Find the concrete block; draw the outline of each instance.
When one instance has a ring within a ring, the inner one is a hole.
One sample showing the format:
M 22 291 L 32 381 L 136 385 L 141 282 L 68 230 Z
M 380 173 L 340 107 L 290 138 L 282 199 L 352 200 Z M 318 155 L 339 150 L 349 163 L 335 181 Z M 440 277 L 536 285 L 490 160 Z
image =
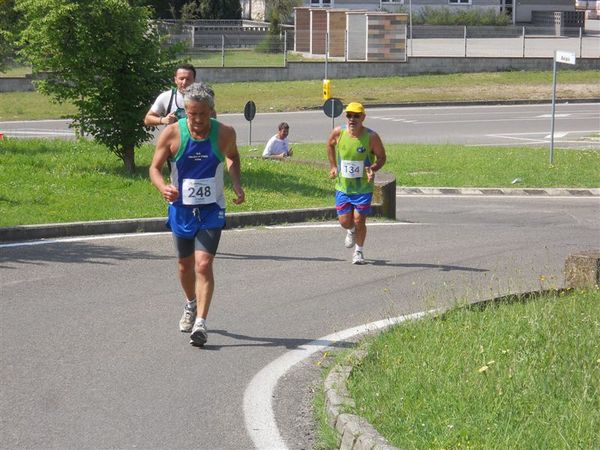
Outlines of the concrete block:
M 565 262 L 565 288 L 581 289 L 596 288 L 600 285 L 600 250 L 591 250 L 576 253 L 568 256 Z

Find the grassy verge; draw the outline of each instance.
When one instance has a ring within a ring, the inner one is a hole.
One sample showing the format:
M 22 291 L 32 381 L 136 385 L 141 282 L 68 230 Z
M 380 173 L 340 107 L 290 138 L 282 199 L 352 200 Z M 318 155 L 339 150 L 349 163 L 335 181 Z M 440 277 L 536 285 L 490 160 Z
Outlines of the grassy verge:
M 368 356 L 354 368 L 348 386 L 356 404 L 352 412 L 363 416 L 394 445 L 403 448 L 481 448 L 492 449 L 515 448 L 598 448 L 600 444 L 600 344 L 600 290 L 586 292 L 554 293 L 527 300 L 515 297 L 510 302 L 490 303 L 486 307 L 456 308 L 447 313 L 400 325 L 370 340 Z
M 552 71 L 537 71 L 533 72 L 512 72 L 436 75 L 401 77 L 343 79 L 332 80 L 332 95 L 341 99 L 346 103 L 350 101 L 360 101 L 366 104 L 399 104 L 419 102 L 468 101 L 533 100 L 550 100 L 552 95 Z M 213 83 L 219 113 L 242 112 L 247 100 L 255 101 L 258 113 L 274 111 L 293 111 L 319 107 L 323 104 L 322 95 L 322 80 L 282 82 L 259 82 Z M 55 106 L 45 97 L 35 92 L 19 93 L 0 93 L 0 120 L 23 120 L 61 118 L 76 111 L 72 105 Z M 600 98 L 600 72 L 562 70 L 557 85 L 557 98 Z M 154 99 L 148 99 L 149 108 Z
M 124 174 L 121 161 L 103 147 L 92 142 L 80 141 L 3 139 L 0 143 L 0 157 L 3 169 L 0 173 L 0 226 L 78 221 L 157 217 L 165 215 L 165 205 L 149 181 L 147 173 L 154 147 L 147 145 L 139 149 L 136 157 L 138 169 L 135 175 Z M 519 176 L 523 181 L 519 187 L 599 187 L 597 175 L 600 171 L 600 154 L 596 151 L 555 150 L 556 166 L 548 166 L 546 149 L 524 148 L 468 148 L 452 145 L 392 145 L 387 148 L 388 158 L 386 170 L 396 175 L 398 185 L 411 186 L 495 187 L 512 186 L 510 181 Z M 302 165 L 250 158 L 259 152 L 246 147 L 241 147 L 243 180 L 248 201 L 239 207 L 231 206 L 229 211 L 253 211 L 328 206 L 332 206 L 333 182 L 328 177 L 326 166 Z M 294 160 L 326 161 L 324 144 L 297 144 Z M 227 189 L 226 196 L 231 199 L 232 193 Z

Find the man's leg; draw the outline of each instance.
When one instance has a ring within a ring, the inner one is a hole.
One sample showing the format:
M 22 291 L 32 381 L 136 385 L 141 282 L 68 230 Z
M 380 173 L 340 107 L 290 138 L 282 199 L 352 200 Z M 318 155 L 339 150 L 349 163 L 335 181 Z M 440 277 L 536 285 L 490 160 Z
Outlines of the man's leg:
M 366 214 L 362 214 L 356 211 L 354 213 L 353 222 L 355 226 L 355 239 L 356 245 L 362 247 L 365 241 L 367 232 L 366 223 Z
M 186 296 L 187 300 L 193 300 L 195 297 L 196 285 L 195 262 L 195 257 L 193 253 L 190 256 L 178 258 L 178 271 L 179 275 L 180 283 Z
M 195 253 L 195 294 L 197 301 L 197 317 L 204 319 L 207 317 L 214 290 L 214 280 L 213 267 L 214 255 L 206 252 L 197 250 Z

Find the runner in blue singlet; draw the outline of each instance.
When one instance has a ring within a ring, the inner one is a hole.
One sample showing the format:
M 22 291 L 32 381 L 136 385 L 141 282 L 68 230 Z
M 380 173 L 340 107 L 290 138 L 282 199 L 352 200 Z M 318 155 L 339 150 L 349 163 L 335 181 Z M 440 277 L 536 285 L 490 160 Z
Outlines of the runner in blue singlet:
M 186 304 L 179 325 L 181 332 L 191 332 L 191 345 L 203 346 L 207 340 L 206 320 L 214 288 L 214 280 L 212 266 L 219 242 L 222 229 L 225 225 L 225 204 L 223 175 L 224 165 L 228 169 L 235 195 L 233 202 L 238 205 L 244 201 L 245 195 L 240 183 L 240 160 L 236 142 L 235 129 L 210 117 L 214 114 L 214 93 L 208 85 L 195 82 L 184 91 L 184 103 L 187 117 L 167 127 L 160 136 L 149 171 L 151 181 L 169 203 L 167 226 L 171 229 L 177 250 L 180 282 L 186 296 Z M 167 184 L 162 175 L 162 168 L 168 160 L 171 164 L 171 180 Z

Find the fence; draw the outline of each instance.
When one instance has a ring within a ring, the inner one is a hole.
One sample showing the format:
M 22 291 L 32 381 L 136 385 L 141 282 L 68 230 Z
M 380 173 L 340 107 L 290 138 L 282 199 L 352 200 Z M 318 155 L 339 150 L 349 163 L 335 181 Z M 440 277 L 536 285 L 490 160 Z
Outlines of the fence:
M 334 61 L 404 61 L 410 57 L 444 56 L 451 57 L 552 57 L 556 49 L 575 53 L 580 58 L 600 58 L 600 30 L 581 27 L 557 27 L 554 23 L 543 26 L 456 26 L 406 25 L 396 37 L 386 42 L 375 42 L 369 50 L 369 35 L 363 30 L 324 32 L 317 36 L 309 31 L 295 31 L 288 25 L 278 37 L 268 34 L 268 22 L 242 21 L 196 21 L 183 23 L 179 21 L 160 21 L 156 25 L 162 34 L 166 45 L 184 41 L 187 45 L 186 53 L 191 59 L 210 67 L 253 66 L 285 66 L 288 60 L 297 61 L 330 59 Z

